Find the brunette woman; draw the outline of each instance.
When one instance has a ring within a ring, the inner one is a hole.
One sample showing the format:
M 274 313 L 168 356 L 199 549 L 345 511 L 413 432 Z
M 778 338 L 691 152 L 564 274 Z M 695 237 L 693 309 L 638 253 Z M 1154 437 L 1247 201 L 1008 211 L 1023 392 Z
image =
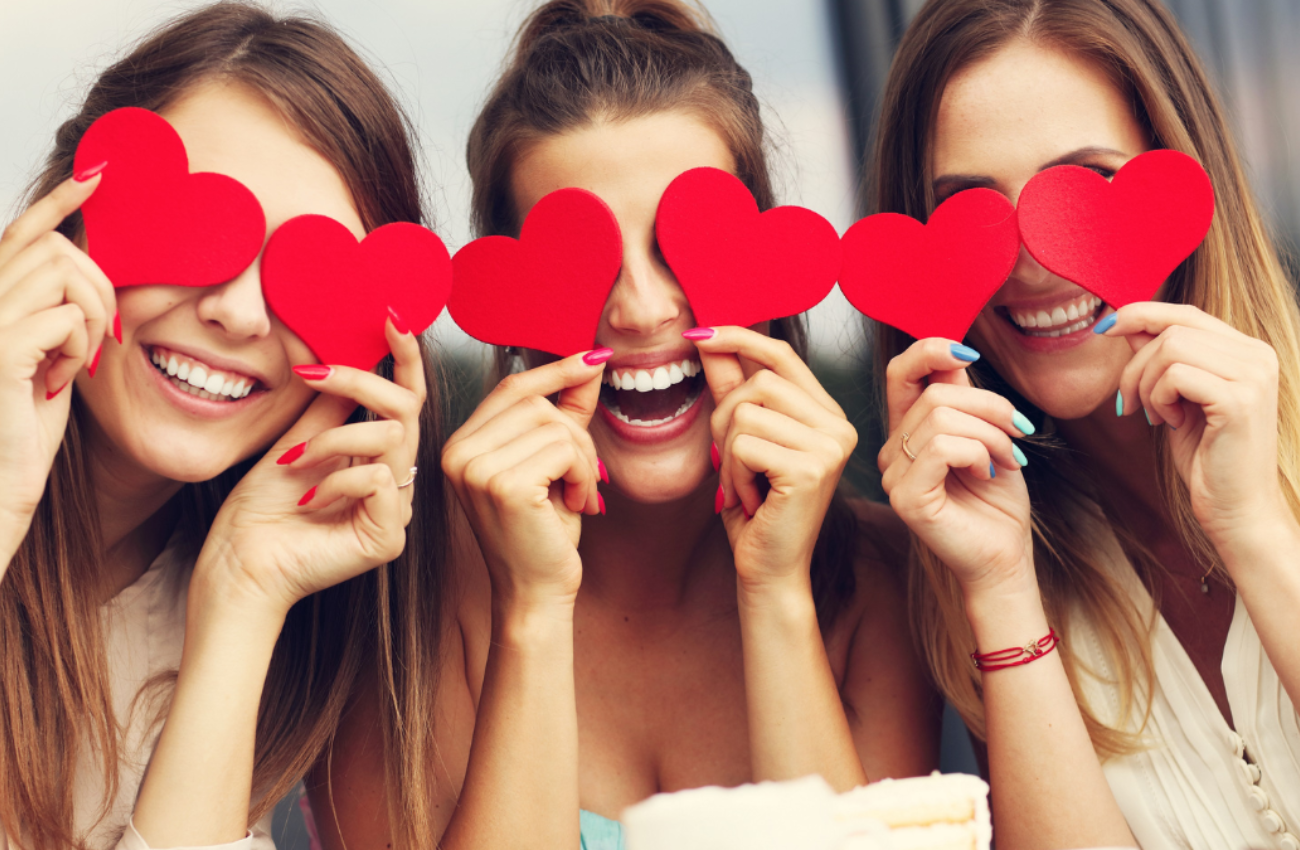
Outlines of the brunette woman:
M 1155 301 L 1114 309 L 1036 263 L 1024 250 L 1010 277 L 975 322 L 966 346 L 942 338 L 912 342 L 882 328 L 880 360 L 887 363 L 890 438 L 879 456 L 891 502 L 920 542 L 913 560 L 913 612 L 936 680 L 987 748 L 999 848 L 1102 846 L 1295 848 L 1300 845 L 1300 632 L 1295 614 L 1300 608 L 1300 492 L 1300 326 L 1295 299 L 1253 200 L 1221 108 L 1186 39 L 1159 0 L 937 0 L 923 7 L 902 42 L 887 88 L 874 172 L 877 208 L 923 217 L 947 196 L 970 186 L 989 186 L 1014 199 L 1036 171 L 1068 162 L 1110 176 L 1143 151 L 1169 147 L 1199 159 L 1213 182 L 1218 212 L 1205 242 L 1163 285 Z M 970 654 L 1001 652 L 1018 666 L 978 671 Z M 1036 432 L 1025 466 L 1013 442 Z
M 291 217 L 307 213 L 332 216 L 358 236 L 386 222 L 421 219 L 420 196 L 406 122 L 378 78 L 330 28 L 301 18 L 277 18 L 247 4 L 222 2 L 162 27 L 100 76 L 77 115 L 62 126 L 29 208 L 0 239 L 0 760 L 0 846 L 35 848 L 269 846 L 269 810 L 323 750 L 362 666 L 375 669 L 399 706 L 405 686 L 382 660 L 407 619 L 424 623 L 426 612 L 389 605 L 397 582 L 417 600 L 432 596 L 400 563 L 354 578 L 400 555 L 416 490 L 424 523 L 413 535 L 411 557 L 435 566 L 440 507 L 435 454 L 417 459 L 422 401 L 430 391 L 423 347 L 394 313 L 384 330 L 394 355 L 374 374 L 317 362 L 308 347 L 267 310 L 256 263 L 231 281 L 205 288 L 158 285 L 116 289 L 83 251 L 79 209 L 115 165 L 110 161 L 72 175 L 77 142 L 97 118 L 118 107 L 144 107 L 164 115 L 186 144 L 192 170 L 229 174 L 255 193 L 270 231 Z M 378 721 L 392 731 L 395 708 Z M 413 465 L 425 469 L 408 487 Z
M 487 562 L 458 558 L 459 611 L 438 683 L 435 835 L 443 847 L 617 847 L 621 810 L 658 791 L 821 774 L 842 790 L 875 778 L 925 773 L 936 764 L 936 706 L 907 638 L 892 527 L 866 506 L 863 528 L 836 490 L 857 435 L 805 364 L 803 325 L 796 317 L 755 328 L 695 328 L 688 302 L 656 247 L 653 222 L 660 196 L 676 175 L 707 165 L 737 174 L 765 209 L 773 204 L 759 110 L 748 75 L 694 9 L 674 0 L 553 0 L 527 19 L 509 68 L 492 93 L 468 142 L 476 228 L 482 234 L 516 234 L 531 206 L 554 189 L 577 186 L 593 191 L 613 208 L 624 238 L 623 268 L 606 304 L 593 351 L 556 362 L 529 352 L 522 372 L 508 374 L 448 443 L 442 461 Z M 329 847 L 382 847 L 390 840 L 369 743 L 367 715 L 359 710 L 342 731 L 333 764 L 335 822 L 320 792 L 315 807 Z M 502 374 L 515 365 L 503 351 Z

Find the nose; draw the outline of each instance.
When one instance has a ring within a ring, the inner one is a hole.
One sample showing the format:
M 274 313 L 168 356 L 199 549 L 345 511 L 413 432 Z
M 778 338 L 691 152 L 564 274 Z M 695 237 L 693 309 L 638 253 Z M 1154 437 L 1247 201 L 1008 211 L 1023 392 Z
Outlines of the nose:
M 1017 261 L 1010 275 L 1010 279 L 1029 286 L 1039 286 L 1048 284 L 1052 273 L 1034 259 L 1022 243 L 1019 250 Z
M 671 271 L 662 260 L 656 257 L 654 251 L 625 249 L 623 266 L 606 303 L 604 321 L 613 331 L 640 336 L 652 336 L 675 326 L 685 314 L 689 317 L 689 307 L 684 293 Z
M 261 285 L 259 259 L 237 277 L 224 284 L 208 288 L 200 298 L 198 304 L 198 316 L 205 325 L 217 328 L 233 340 L 266 337 L 271 331 L 271 322 Z

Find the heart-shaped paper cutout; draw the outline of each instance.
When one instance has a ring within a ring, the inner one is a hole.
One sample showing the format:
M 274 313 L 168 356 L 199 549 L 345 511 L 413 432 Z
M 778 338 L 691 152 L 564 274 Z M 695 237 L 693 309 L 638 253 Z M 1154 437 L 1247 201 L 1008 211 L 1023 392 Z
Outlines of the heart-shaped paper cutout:
M 1017 261 L 1020 243 L 1014 207 L 1006 197 L 991 189 L 979 188 L 958 192 L 937 207 L 925 224 L 905 215 L 893 213 L 874 214 L 855 223 L 843 237 L 844 261 L 839 283 L 847 299 L 862 313 L 919 339 L 936 336 L 961 341 L 986 303 L 1008 278 Z
M 253 193 L 230 176 L 212 173 L 190 174 L 187 153 L 179 135 L 164 118 L 148 110 L 131 107 L 111 111 L 94 122 L 80 142 L 75 159 L 76 171 L 107 162 L 100 184 L 82 207 L 88 253 L 116 287 L 150 284 L 193 286 L 215 285 L 235 278 L 253 262 L 263 245 L 267 229 L 263 210 Z
M 548 194 L 533 206 L 522 225 L 519 239 L 503 236 L 486 236 L 461 247 L 453 259 L 455 283 L 448 306 L 452 318 L 468 334 L 487 344 L 532 348 L 565 357 L 593 347 L 606 300 L 622 266 L 622 237 L 615 215 L 599 197 L 583 189 L 565 188 Z
M 687 296 L 697 326 L 736 325 L 744 326 L 801 313 L 821 302 L 833 288 L 842 262 L 838 233 L 828 221 L 815 212 L 796 206 L 779 207 L 760 213 L 754 197 L 741 180 L 723 170 L 697 167 L 678 176 L 665 191 L 658 206 L 655 227 L 659 247 Z
M 304 215 L 289 220 L 275 231 L 266 247 L 261 266 L 263 290 L 267 303 L 280 319 L 309 346 L 322 363 L 370 370 L 390 351 L 384 332 L 389 306 L 401 317 L 412 333 L 420 334 L 436 320 L 450 293 L 452 281 L 451 259 L 440 237 L 418 224 L 403 222 L 389 224 L 372 231 L 360 243 L 343 224 L 323 215 Z
M 1168 276 L 1201 244 L 1212 222 L 1215 204 L 1213 189 L 1207 174 L 1196 160 L 1178 151 L 1156 150 L 1137 156 L 1124 165 L 1110 181 L 1090 169 L 1072 165 L 1055 166 L 1036 175 L 1023 189 L 1017 206 L 1023 243 L 1038 262 L 1053 273 L 1092 292 L 1114 308 L 1151 299 Z

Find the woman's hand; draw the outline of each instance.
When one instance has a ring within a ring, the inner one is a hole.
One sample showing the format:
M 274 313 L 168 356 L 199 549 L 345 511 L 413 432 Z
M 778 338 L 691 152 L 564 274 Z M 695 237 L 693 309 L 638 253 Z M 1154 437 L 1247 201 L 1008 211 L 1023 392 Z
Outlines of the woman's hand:
M 54 458 L 62 442 L 69 412 L 71 392 L 63 390 L 84 365 L 94 369 L 102 343 L 117 312 L 113 286 L 92 259 L 54 229 L 92 195 L 100 180 L 97 175 L 83 180 L 69 179 L 8 226 L 0 238 L 0 412 L 0 569 L 1 577 L 24 536 L 43 493 Z
M 193 588 L 233 590 L 241 601 L 265 602 L 280 616 L 299 600 L 396 558 L 405 546 L 405 530 L 412 513 L 412 488 L 398 486 L 411 478 L 419 440 L 419 417 L 426 398 L 424 371 L 417 339 L 411 334 L 398 332 L 389 321 L 384 329 L 395 360 L 394 381 L 349 367 L 299 367 L 296 371 L 322 394 L 230 494 L 217 516 L 196 567 Z M 380 417 L 377 421 L 343 424 L 359 404 Z
M 1003 396 L 972 387 L 964 369 L 979 356 L 973 350 L 941 338 L 922 339 L 891 361 L 886 372 L 890 434 L 878 456 L 883 486 L 895 511 L 935 554 L 948 565 L 967 593 L 1006 587 L 1008 581 L 1020 584 L 1033 580 L 1032 544 L 1029 501 L 1023 476 L 1018 473 L 1025 460 L 1010 438 L 1032 432 L 1032 427 Z M 904 451 L 903 434 L 912 455 Z
M 442 466 L 463 507 L 476 534 L 497 594 L 528 602 L 560 601 L 572 605 L 581 582 L 581 563 L 577 550 L 581 529 L 581 516 L 603 513 L 603 501 L 596 489 L 602 475 L 594 444 L 586 429 L 594 412 L 608 348 L 577 355 L 505 378 L 444 446 Z M 559 394 L 553 404 L 548 397 Z

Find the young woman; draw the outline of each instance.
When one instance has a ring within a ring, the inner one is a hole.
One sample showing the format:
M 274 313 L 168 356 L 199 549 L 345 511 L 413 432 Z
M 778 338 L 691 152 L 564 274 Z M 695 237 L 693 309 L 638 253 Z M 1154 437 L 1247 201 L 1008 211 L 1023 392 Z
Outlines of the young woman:
M 457 560 L 461 605 L 439 680 L 435 733 L 439 773 L 433 801 L 440 847 L 617 847 L 620 811 L 658 791 L 821 774 L 840 789 L 883 777 L 925 773 L 937 763 L 936 705 L 907 638 L 900 585 L 885 558 L 901 561 L 894 534 L 860 534 L 857 522 L 836 494 L 839 476 L 856 442 L 855 431 L 803 362 L 803 326 L 791 318 L 760 328 L 695 328 L 689 305 L 655 245 L 654 220 L 660 196 L 676 175 L 696 166 L 718 167 L 739 175 L 765 208 L 773 204 L 758 106 L 747 75 L 695 10 L 672 0 L 554 0 L 525 23 L 512 64 L 492 93 L 469 139 L 475 223 L 483 234 L 514 234 L 535 202 L 560 187 L 586 187 L 610 204 L 623 231 L 624 261 L 590 352 L 554 362 L 531 352 L 526 371 L 506 376 L 448 443 L 442 461 L 486 560 Z M 334 757 L 334 816 L 319 817 L 328 847 L 383 848 L 390 840 L 368 741 L 369 719 L 359 710 L 342 729 Z M 640 393 L 631 386 L 662 372 L 659 389 Z M 318 815 L 331 809 L 322 792 L 314 805 Z M 885 522 L 864 506 L 869 525 Z
M 421 219 L 420 196 L 406 122 L 376 75 L 326 26 L 297 18 L 276 18 L 246 4 L 224 3 L 191 13 L 156 32 L 98 78 L 79 114 L 61 128 L 31 205 L 0 238 L 0 735 L 0 847 L 269 846 L 269 810 L 322 751 L 362 666 L 377 667 L 392 694 L 407 693 L 382 654 L 427 612 L 395 607 L 394 590 L 430 595 L 400 564 L 318 594 L 400 555 L 416 488 L 425 525 L 413 538 L 421 564 L 437 560 L 427 543 L 441 521 L 435 452 L 417 459 L 422 404 L 429 390 L 423 349 L 395 312 L 384 329 L 394 357 L 375 374 L 324 364 L 266 308 L 257 263 L 226 283 L 211 287 L 141 286 L 117 290 L 81 249 L 80 208 L 115 165 L 111 160 L 71 175 L 77 142 L 98 116 L 131 105 L 159 111 L 184 139 L 192 169 L 229 174 L 253 191 L 267 216 L 268 234 L 293 215 L 330 215 L 358 235 L 390 221 Z M 409 485 L 413 466 L 425 467 L 418 485 Z M 380 716 L 390 732 L 395 709 Z
M 1009 279 L 976 320 L 968 341 L 982 356 L 948 339 L 908 340 L 882 329 L 890 437 L 879 457 L 892 504 L 920 541 L 913 563 L 913 611 L 935 678 L 986 748 L 1000 848 L 1101 846 L 1294 848 L 1300 845 L 1300 632 L 1294 612 L 1300 609 L 1300 492 L 1300 323 L 1293 295 L 1251 196 L 1220 107 L 1199 64 L 1168 11 L 1155 0 L 937 0 L 924 6 L 901 43 L 886 93 L 874 175 L 877 208 L 923 217 L 948 195 L 972 186 L 991 186 L 1014 200 L 1036 171 L 1069 162 L 1110 177 L 1130 159 L 1153 148 L 1179 149 L 1203 163 L 1214 185 L 1218 214 L 1203 245 L 1165 282 L 1155 301 L 1114 309 L 1037 264 L 1024 250 Z M 969 655 L 1002 651 L 1025 664 L 980 673 Z M 1017 461 L 1012 446 L 1037 428 L 1029 466 Z

